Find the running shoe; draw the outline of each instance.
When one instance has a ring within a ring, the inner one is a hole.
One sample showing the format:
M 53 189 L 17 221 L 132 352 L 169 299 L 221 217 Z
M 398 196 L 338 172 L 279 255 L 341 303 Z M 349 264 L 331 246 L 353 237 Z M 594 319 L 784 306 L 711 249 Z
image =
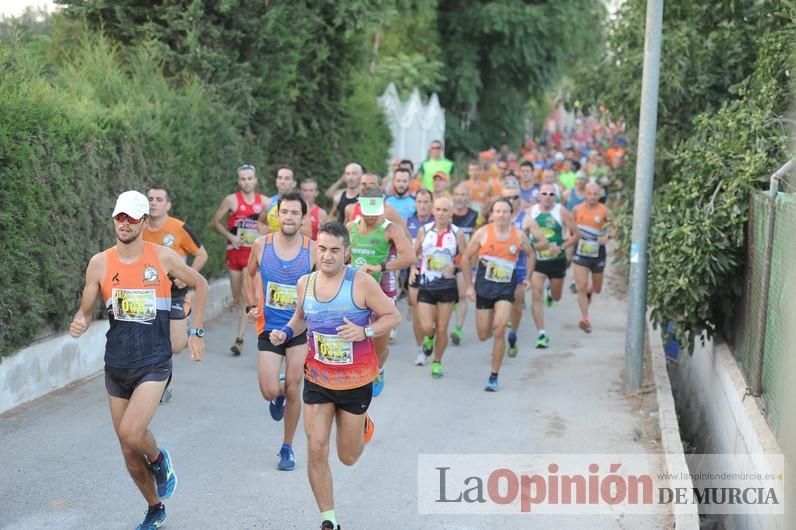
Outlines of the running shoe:
M 389 337 L 390 342 L 393 342 L 397 337 L 397 329 L 393 328 L 390 332 Z
M 498 380 L 497 376 L 494 376 L 490 375 L 490 376 L 487 383 L 485 387 L 485 391 L 494 392 L 498 391 Z
M 577 289 L 576 282 L 575 284 L 574 282 L 570 284 L 569 288 L 571 292 L 571 293 L 575 294 L 577 293 Z
M 424 354 L 428 357 L 433 354 L 434 344 L 434 340 L 433 336 L 429 337 L 430 336 L 425 336 L 423 340 L 423 346 L 422 344 Z
M 513 330 L 508 332 L 508 353 L 507 351 L 509 357 L 516 357 L 518 353 L 518 349 L 516 344 L 517 340 L 517 335 Z
M 542 349 L 543 348 L 547 348 L 549 344 L 550 340 L 548 336 L 546 335 L 540 335 L 537 340 L 536 343 L 536 348 Z
M 462 329 L 457 326 L 451 334 L 450 336 L 451 340 L 454 345 L 459 345 L 461 341 L 461 330 Z
M 434 360 L 432 364 L 432 368 L 431 373 L 433 378 L 437 379 L 442 377 L 443 373 L 442 372 L 441 363 L 442 362 Z
M 295 460 L 293 451 L 291 447 L 286 447 L 283 445 L 280 450 L 278 454 L 280 458 L 277 468 L 279 470 L 288 471 L 292 471 L 295 467 Z
M 579 326 L 583 331 L 587 333 L 591 333 L 592 329 L 591 323 L 590 323 L 589 319 L 584 319 L 579 321 Z
M 553 302 L 554 302 L 551 291 L 550 286 L 548 285 L 546 290 L 545 301 L 545 306 L 549 308 L 553 306 Z
M 165 506 L 161 503 L 157 506 L 153 506 L 148 508 L 144 521 L 136 527 L 136 530 L 154 530 L 163 526 L 166 520 L 166 513 Z
M 380 369 L 377 378 L 373 382 L 372 393 L 373 397 L 378 397 L 383 390 L 384 386 L 384 368 Z
M 234 343 L 230 350 L 234 356 L 238 356 L 241 355 L 243 346 L 243 342 L 244 342 L 242 338 L 237 338 Z
M 341 530 L 341 526 L 337 525 L 336 529 L 335 528 L 332 522 L 328 520 L 324 520 L 321 526 L 321 530 L 336 530 Z
M 416 357 L 415 362 L 414 361 L 415 366 L 424 366 L 426 361 L 427 356 L 425 354 L 421 348 Z
M 169 499 L 174 493 L 177 486 L 177 477 L 174 471 L 173 465 L 168 451 L 164 449 L 159 449 L 161 455 L 160 462 L 156 464 L 150 464 L 149 467 L 156 480 L 157 492 L 160 499 Z
M 286 396 L 283 394 L 279 394 L 277 398 L 269 402 L 269 411 L 274 421 L 280 421 L 283 419 L 286 406 Z
M 366 444 L 370 442 L 374 436 L 375 430 L 375 423 L 367 413 L 365 415 L 364 436 L 364 440 Z

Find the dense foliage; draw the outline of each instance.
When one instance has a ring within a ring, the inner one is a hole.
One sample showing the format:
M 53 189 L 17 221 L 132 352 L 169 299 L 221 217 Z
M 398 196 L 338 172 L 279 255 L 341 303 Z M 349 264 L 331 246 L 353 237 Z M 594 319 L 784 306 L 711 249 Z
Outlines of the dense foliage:
M 734 311 L 739 298 L 743 272 L 745 225 L 748 217 L 749 191 L 790 158 L 786 115 L 792 102 L 791 74 L 796 66 L 792 49 L 796 30 L 796 4 L 789 0 L 736 0 L 711 5 L 682 1 L 665 3 L 657 146 L 657 182 L 650 235 L 649 302 L 655 323 L 676 322 L 677 337 L 690 347 L 703 331 L 712 336 Z M 603 104 L 627 119 L 629 131 L 637 129 L 643 51 L 644 1 L 628 0 L 623 6 L 611 30 L 607 55 L 592 71 L 583 73 L 576 98 L 586 104 Z M 629 236 L 629 217 L 624 217 L 625 243 Z

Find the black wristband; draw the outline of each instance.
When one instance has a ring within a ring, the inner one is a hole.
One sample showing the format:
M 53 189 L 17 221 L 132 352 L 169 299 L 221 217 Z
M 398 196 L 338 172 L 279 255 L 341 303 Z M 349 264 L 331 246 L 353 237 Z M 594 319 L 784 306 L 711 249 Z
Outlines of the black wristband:
M 381 265 L 380 263 L 380 272 L 385 272 L 386 270 L 386 263 L 382 263 Z

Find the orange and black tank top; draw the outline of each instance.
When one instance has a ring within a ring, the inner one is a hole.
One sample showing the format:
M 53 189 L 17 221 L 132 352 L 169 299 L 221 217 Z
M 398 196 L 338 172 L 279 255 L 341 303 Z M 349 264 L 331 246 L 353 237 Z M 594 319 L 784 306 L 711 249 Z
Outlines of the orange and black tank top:
M 145 241 L 142 256 L 133 263 L 121 263 L 115 246 L 105 251 L 106 263 L 105 273 L 101 285 L 103 301 L 109 314 L 110 328 L 106 335 L 105 365 L 118 368 L 139 368 L 155 364 L 171 356 L 169 318 L 171 303 L 171 282 L 159 261 L 155 244 Z
M 494 223 L 486 225 L 486 233 L 479 250 L 479 263 L 476 276 L 475 289 L 478 296 L 487 299 L 497 299 L 513 292 L 516 283 L 517 263 L 522 243 L 522 237 L 520 229 L 513 225 L 509 225 L 509 234 L 505 240 L 499 240 Z

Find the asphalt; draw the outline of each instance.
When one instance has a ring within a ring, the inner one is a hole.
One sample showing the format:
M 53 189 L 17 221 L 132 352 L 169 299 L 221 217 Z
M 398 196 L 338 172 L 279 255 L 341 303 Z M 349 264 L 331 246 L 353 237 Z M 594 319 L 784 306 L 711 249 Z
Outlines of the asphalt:
M 497 394 L 483 391 L 489 372 L 490 344 L 477 342 L 471 306 L 462 346 L 450 346 L 443 363 L 446 375 L 437 381 L 430 377 L 430 367 L 413 366 L 416 351 L 409 321 L 404 317 L 387 366 L 385 391 L 370 405 L 377 432 L 356 465 L 347 468 L 332 458 L 337 514 L 343 530 L 397 528 L 421 529 L 634 528 L 671 528 L 669 516 L 483 515 L 424 515 L 418 513 L 418 455 L 444 453 L 488 454 L 597 453 L 651 453 L 642 436 L 644 420 L 632 402 L 623 395 L 621 381 L 626 316 L 624 302 L 608 293 L 596 297 L 592 308 L 593 334 L 579 331 L 576 298 L 566 288 L 562 302 L 547 311 L 546 327 L 552 340 L 549 350 L 533 348 L 535 331 L 527 310 L 520 331 L 520 355 L 504 362 Z M 174 401 L 160 408 L 151 427 L 160 445 L 170 450 L 180 482 L 175 496 L 167 502 L 167 529 L 318 529 L 320 521 L 306 475 L 306 443 L 300 424 L 295 445 L 297 469 L 289 473 L 275 470 L 283 425 L 272 420 L 256 384 L 255 330 L 248 330 L 243 355 L 235 359 L 228 351 L 234 331 L 234 316 L 228 313 L 206 325 L 208 352 L 205 361 L 196 365 L 185 354 L 175 358 Z M 141 521 L 147 506 L 127 474 L 110 421 L 102 376 L 95 377 L 0 416 L 0 529 L 132 529 Z

